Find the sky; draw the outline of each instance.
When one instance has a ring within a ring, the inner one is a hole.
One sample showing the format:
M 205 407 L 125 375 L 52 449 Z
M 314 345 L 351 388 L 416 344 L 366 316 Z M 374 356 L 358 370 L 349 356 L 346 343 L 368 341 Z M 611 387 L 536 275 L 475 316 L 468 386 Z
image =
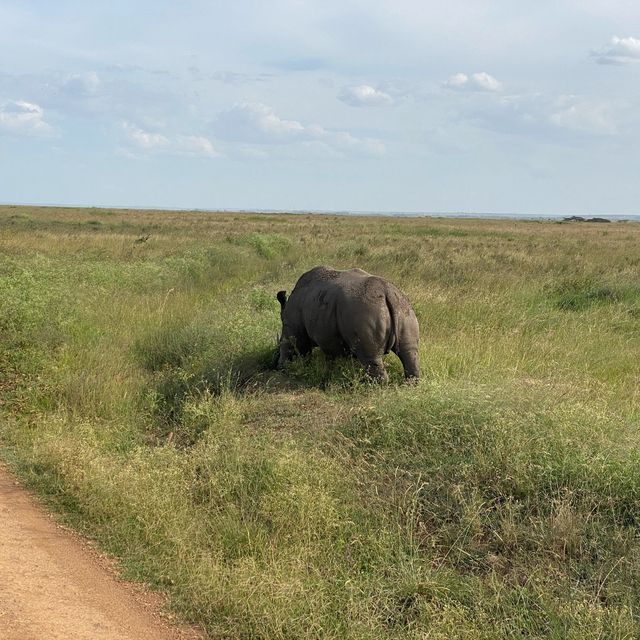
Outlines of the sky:
M 640 214 L 640 2 L 633 0 L 323 0 L 147 1 L 2 0 L 0 7 L 0 202 L 140 207 L 408 212 L 481 212 L 539 214 Z

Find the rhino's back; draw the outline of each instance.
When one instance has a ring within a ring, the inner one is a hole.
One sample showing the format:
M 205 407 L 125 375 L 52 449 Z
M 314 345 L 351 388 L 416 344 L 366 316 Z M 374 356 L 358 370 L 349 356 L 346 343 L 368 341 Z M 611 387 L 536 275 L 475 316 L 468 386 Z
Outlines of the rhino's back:
M 317 266 L 306 272 L 299 278 L 293 292 L 309 288 L 315 288 L 320 289 L 335 286 L 342 287 L 356 281 L 364 276 L 371 276 L 361 269 L 339 270 L 325 266 Z
M 316 307 L 323 307 L 337 304 L 342 305 L 360 304 L 370 301 L 378 301 L 384 298 L 387 283 L 381 278 L 372 275 L 360 269 L 337 270 L 330 267 L 320 266 L 312 269 L 300 277 L 292 293 L 305 307 L 312 307 L 314 312 L 318 312 Z
M 295 301 L 296 309 L 311 339 L 327 352 L 338 352 L 346 346 L 351 349 L 366 335 L 371 340 L 385 344 L 389 342 L 391 327 L 391 320 L 387 300 L 390 282 L 359 269 L 339 271 L 328 267 L 317 267 L 302 275 L 293 292 L 290 300 Z
M 324 304 L 333 301 L 343 304 L 372 304 L 376 306 L 388 298 L 389 302 L 399 306 L 398 312 L 410 306 L 405 297 L 400 290 L 384 278 L 373 275 L 361 269 L 339 270 L 324 266 L 318 266 L 303 274 L 299 279 L 292 293 L 307 305 L 317 303 Z

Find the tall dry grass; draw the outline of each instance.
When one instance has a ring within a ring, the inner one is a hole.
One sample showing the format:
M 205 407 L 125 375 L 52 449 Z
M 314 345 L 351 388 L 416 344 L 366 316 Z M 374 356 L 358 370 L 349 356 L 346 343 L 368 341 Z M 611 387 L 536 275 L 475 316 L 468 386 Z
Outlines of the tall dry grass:
M 0 207 L 1 454 L 72 523 L 121 559 L 125 574 L 167 591 L 180 614 L 205 625 L 216 638 L 630 638 L 640 636 L 638 395 L 640 343 L 640 227 L 630 224 L 564 224 L 537 222 L 120 211 Z M 302 271 L 316 264 L 363 268 L 394 280 L 411 298 L 421 323 L 424 378 L 418 387 L 405 387 L 396 356 L 387 358 L 393 384 L 384 388 L 368 383 L 352 360 L 329 363 L 318 352 L 281 374 L 270 369 L 280 326 L 275 291 L 291 288 Z

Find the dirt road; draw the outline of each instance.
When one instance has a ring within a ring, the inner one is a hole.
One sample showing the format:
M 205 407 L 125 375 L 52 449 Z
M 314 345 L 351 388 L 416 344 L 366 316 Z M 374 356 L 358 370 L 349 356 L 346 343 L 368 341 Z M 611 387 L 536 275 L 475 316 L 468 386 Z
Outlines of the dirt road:
M 0 464 L 0 640 L 193 640 L 204 638 L 194 630 L 172 626 L 159 613 L 160 599 L 136 586 L 118 581 L 106 562 L 82 540 L 55 523 L 16 482 L 14 478 Z

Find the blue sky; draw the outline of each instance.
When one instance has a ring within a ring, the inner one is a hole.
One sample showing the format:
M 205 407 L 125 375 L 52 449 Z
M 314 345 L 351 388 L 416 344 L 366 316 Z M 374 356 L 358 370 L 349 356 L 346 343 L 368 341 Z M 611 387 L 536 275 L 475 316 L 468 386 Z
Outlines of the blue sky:
M 24 1 L 4 0 L 0 6 L 0 201 L 11 202 L 195 208 L 556 213 L 640 213 L 640 5 L 637 0 L 394 0 L 308 0 L 137 2 Z

